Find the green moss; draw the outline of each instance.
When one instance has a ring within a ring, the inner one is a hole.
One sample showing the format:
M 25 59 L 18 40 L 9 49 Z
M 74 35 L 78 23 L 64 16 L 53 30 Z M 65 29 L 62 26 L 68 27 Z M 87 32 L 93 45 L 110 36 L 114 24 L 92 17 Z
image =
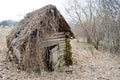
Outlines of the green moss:
M 65 62 L 63 53 L 59 53 L 59 58 L 58 59 L 60 62 L 59 66 L 62 67 L 60 66 L 65 66 Z
M 73 64 L 72 59 L 72 54 L 71 50 L 72 48 L 70 42 L 71 41 L 66 41 L 66 48 L 65 61 L 66 65 L 68 66 Z
M 64 60 L 60 63 L 60 67 L 63 66 L 65 66 L 65 60 Z

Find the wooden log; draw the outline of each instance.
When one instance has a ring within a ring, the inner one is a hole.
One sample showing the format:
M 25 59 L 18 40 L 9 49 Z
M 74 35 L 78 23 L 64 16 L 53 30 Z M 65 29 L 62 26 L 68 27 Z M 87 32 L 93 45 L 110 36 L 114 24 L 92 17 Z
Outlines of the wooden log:
M 63 32 L 57 32 L 52 35 L 65 35 L 65 33 Z
M 47 38 L 46 39 L 46 40 L 55 39 L 61 38 L 65 38 L 65 35 L 58 35 L 56 36 L 51 36 Z
M 65 41 L 65 38 L 59 38 L 55 39 L 47 40 L 48 42 L 55 41 Z

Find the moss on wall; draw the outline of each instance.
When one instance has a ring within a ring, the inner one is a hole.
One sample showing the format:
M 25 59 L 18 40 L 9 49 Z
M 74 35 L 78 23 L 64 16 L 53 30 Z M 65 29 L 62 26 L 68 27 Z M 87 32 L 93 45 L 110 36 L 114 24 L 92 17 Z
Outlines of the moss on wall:
M 70 42 L 71 41 L 66 40 L 66 48 L 65 61 L 66 65 L 68 66 L 73 64 L 72 59 L 72 53 L 71 49 L 72 49 Z

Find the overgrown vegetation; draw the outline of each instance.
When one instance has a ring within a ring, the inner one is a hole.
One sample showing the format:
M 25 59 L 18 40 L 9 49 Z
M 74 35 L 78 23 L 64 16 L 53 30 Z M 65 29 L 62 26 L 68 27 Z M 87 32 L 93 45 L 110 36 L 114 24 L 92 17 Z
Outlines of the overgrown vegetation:
M 72 54 L 71 50 L 72 48 L 70 42 L 71 41 L 66 41 L 66 49 L 65 62 L 67 66 L 68 66 L 73 64 L 72 59 Z

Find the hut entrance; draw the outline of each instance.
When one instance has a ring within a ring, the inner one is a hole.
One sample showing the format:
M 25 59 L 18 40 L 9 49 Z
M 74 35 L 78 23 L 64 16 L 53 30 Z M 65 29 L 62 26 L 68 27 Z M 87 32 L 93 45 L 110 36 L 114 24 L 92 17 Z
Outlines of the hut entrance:
M 58 63 L 58 59 L 59 55 L 58 56 L 59 51 L 58 53 L 59 47 L 59 45 L 57 44 L 46 48 L 46 59 L 45 59 L 47 67 L 49 71 L 53 71 L 54 69 L 53 65 L 54 66 L 55 63 L 56 65 Z M 56 67 L 58 67 L 57 65 Z
M 60 32 L 59 33 L 55 33 L 52 35 L 47 39 L 49 41 L 46 41 L 46 45 L 47 43 L 45 54 L 46 54 L 45 57 L 45 61 L 48 71 L 52 71 L 63 65 L 64 65 L 65 61 L 64 56 L 66 53 L 66 36 L 65 38 L 66 34 L 67 33 Z

